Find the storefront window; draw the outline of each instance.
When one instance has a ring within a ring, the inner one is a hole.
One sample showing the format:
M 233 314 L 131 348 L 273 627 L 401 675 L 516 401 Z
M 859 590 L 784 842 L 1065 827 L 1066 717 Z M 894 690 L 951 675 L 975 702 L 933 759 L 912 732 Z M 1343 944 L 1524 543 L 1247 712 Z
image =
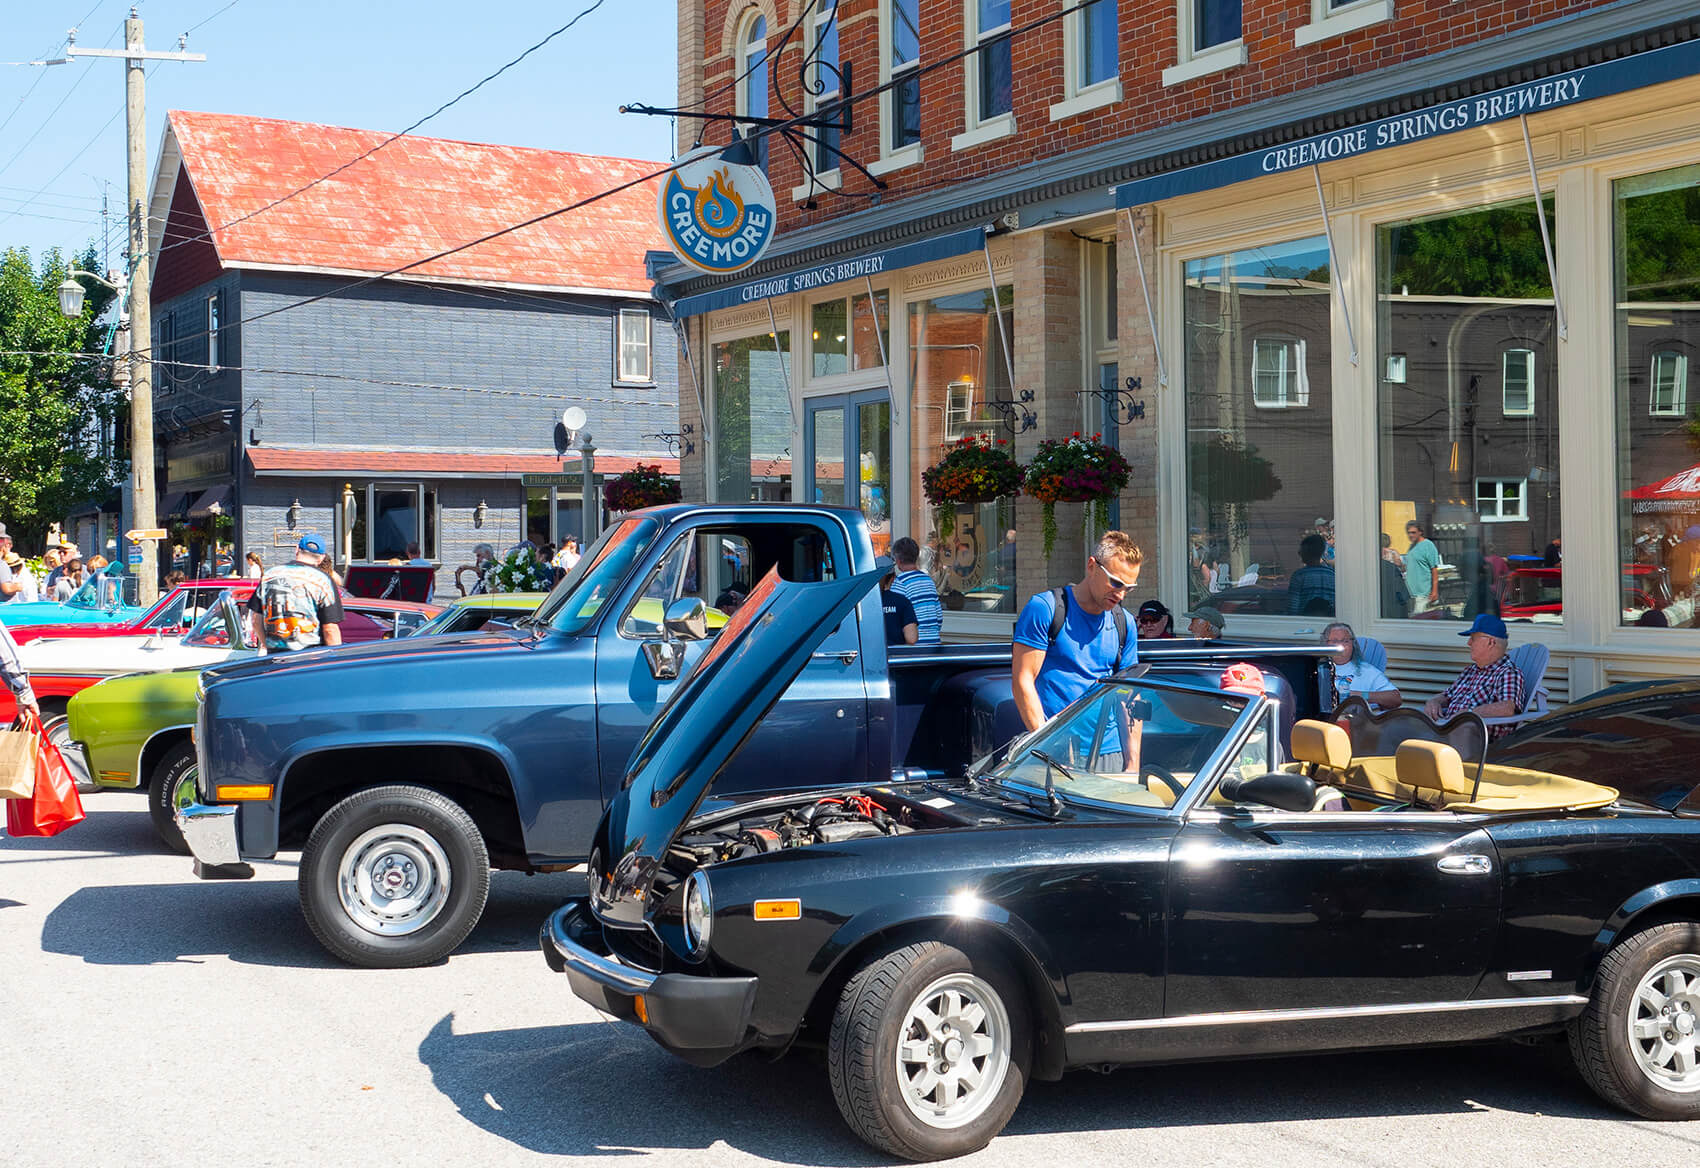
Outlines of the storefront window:
M 1014 338 L 1014 288 L 1000 285 L 995 297 L 986 289 L 911 303 L 908 310 L 908 337 L 912 396 L 909 489 L 913 518 L 909 529 L 921 547 L 921 566 L 932 575 L 948 611 L 1015 612 L 1014 500 L 955 506 L 948 517 L 928 505 L 921 483 L 921 472 L 940 459 L 948 445 L 967 435 L 987 434 L 996 439 L 1011 439 L 1000 412 L 987 403 L 1009 401 L 1012 396 L 1001 338 Z
M 1556 318 L 1537 210 L 1532 199 L 1453 215 L 1385 225 L 1377 230 L 1379 415 L 1381 615 L 1392 618 L 1469 619 L 1481 612 L 1500 613 L 1505 619 L 1556 623 L 1562 620 L 1562 542 L 1560 533 L 1559 424 L 1556 395 Z M 1549 227 L 1555 218 L 1552 199 L 1544 202 Z
M 713 447 L 718 500 L 729 502 L 749 500 L 790 501 L 792 465 L 792 409 L 787 390 L 786 371 L 782 363 L 789 360 L 790 332 L 781 330 L 777 338 L 767 333 L 713 345 L 714 413 Z
M 1185 273 L 1185 385 L 1188 440 L 1189 605 L 1209 604 L 1223 611 L 1316 617 L 1334 615 L 1332 412 L 1330 372 L 1330 269 L 1326 240 L 1319 236 L 1189 261 Z
M 1690 376 L 1700 349 L 1700 165 L 1621 180 L 1614 184 L 1616 421 L 1619 511 L 1621 618 L 1624 624 L 1659 627 L 1695 627 L 1696 592 L 1700 589 L 1700 421 L 1691 410 Z
M 882 347 L 888 344 L 890 323 L 888 295 L 881 291 L 872 305 L 865 294 L 817 303 L 811 307 L 812 374 L 815 378 L 882 367 Z

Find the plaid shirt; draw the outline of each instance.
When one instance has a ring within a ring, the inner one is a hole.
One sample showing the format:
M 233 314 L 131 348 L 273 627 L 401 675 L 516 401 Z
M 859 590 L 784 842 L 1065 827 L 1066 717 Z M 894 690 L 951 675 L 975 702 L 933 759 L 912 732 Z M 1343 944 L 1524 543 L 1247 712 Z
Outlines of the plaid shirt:
M 1312 601 L 1321 599 L 1326 605 L 1326 611 L 1308 615 L 1333 615 L 1335 610 L 1336 579 L 1334 568 L 1323 565 L 1307 565 L 1293 572 L 1289 582 L 1288 614 L 1306 614 Z
M 1525 689 L 1522 675 L 1506 654 L 1489 667 L 1483 668 L 1472 663 L 1442 695 L 1442 720 L 1486 704 L 1502 701 L 1512 701 L 1514 710 L 1521 711 L 1525 700 Z M 1513 727 L 1509 725 L 1489 726 L 1489 740 L 1498 738 L 1510 732 Z

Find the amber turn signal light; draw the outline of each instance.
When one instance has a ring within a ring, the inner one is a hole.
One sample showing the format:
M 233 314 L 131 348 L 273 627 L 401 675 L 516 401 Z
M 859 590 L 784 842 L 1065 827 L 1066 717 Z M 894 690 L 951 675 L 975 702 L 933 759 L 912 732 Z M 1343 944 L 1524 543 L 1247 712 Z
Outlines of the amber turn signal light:
M 215 787 L 215 799 L 222 802 L 253 801 L 266 801 L 271 798 L 274 789 L 272 784 L 253 784 L 249 785 L 219 785 Z
M 790 920 L 799 919 L 801 914 L 800 899 L 783 899 L 781 900 L 756 900 L 753 906 L 753 915 L 755 920 Z
M 649 1020 L 648 1017 L 647 1006 L 643 995 L 639 994 L 634 997 L 634 1009 L 636 1016 L 640 1023 L 647 1024 Z

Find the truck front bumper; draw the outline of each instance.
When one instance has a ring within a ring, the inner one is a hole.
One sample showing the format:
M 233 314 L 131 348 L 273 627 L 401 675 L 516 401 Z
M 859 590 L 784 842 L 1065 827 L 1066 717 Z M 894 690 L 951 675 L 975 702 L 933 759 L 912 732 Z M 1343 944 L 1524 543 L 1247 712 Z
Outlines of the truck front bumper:
M 202 879 L 239 879 L 253 877 L 253 868 L 241 861 L 237 833 L 237 807 L 233 805 L 210 805 L 192 803 L 175 811 L 174 820 L 193 856 L 195 874 Z
M 642 1025 L 663 1048 L 698 1066 L 714 1066 L 749 1045 L 749 1023 L 758 981 L 753 977 L 714 977 L 667 973 L 659 974 L 625 963 L 606 945 L 601 924 L 590 910 L 588 900 L 571 900 L 545 920 L 540 939 L 543 956 L 553 970 L 566 973 L 574 994 L 607 1014 Z

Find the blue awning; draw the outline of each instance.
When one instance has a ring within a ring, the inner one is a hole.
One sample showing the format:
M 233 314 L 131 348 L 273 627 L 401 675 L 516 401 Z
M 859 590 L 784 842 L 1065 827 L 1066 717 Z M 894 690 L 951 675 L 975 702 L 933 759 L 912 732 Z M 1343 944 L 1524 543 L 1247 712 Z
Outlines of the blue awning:
M 672 303 L 671 310 L 676 320 L 723 308 L 761 301 L 846 281 L 879 276 L 887 272 L 979 251 L 984 246 L 986 228 L 975 227 L 947 235 L 934 237 L 880 251 L 859 253 L 804 267 L 784 274 L 772 275 L 682 298 Z
M 1121 184 L 1116 191 L 1117 208 L 1133 207 L 1230 185 L 1262 176 L 1287 172 L 1397 146 L 1700 74 L 1700 41 L 1689 41 L 1591 66 L 1268 148 Z

